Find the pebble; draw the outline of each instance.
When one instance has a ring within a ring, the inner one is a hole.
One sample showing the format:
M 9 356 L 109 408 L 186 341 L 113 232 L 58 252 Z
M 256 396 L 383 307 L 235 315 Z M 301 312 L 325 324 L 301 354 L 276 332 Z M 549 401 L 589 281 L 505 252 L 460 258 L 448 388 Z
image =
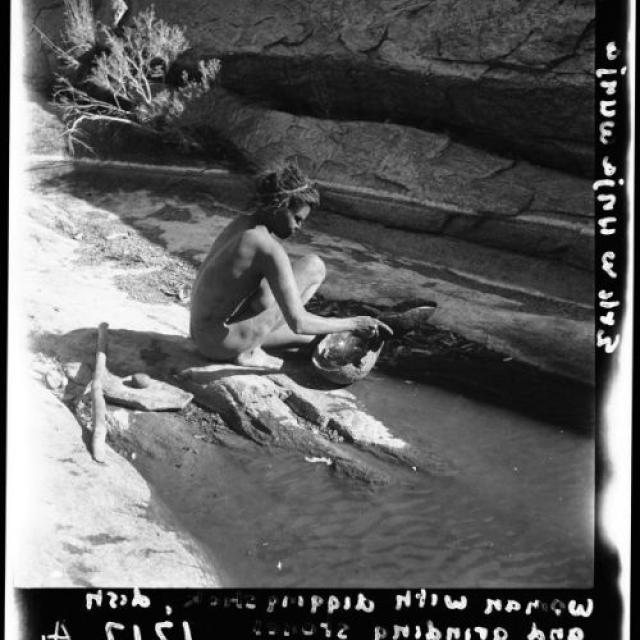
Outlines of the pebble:
M 144 373 L 137 373 L 132 375 L 132 382 L 133 386 L 140 389 L 149 387 L 152 383 L 152 380 L 150 376 Z

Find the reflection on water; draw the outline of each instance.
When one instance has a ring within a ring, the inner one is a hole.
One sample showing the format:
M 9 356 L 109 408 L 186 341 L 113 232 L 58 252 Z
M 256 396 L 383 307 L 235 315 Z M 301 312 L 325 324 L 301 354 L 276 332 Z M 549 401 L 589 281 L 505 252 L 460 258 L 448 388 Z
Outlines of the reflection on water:
M 166 473 L 143 471 L 188 530 L 210 548 L 235 586 L 256 587 L 391 587 L 398 586 L 467 587 L 588 587 L 592 581 L 593 545 L 594 439 L 539 422 L 438 389 L 415 385 L 373 374 L 352 388 L 364 405 L 396 433 L 418 447 L 433 449 L 453 462 L 457 473 L 447 477 L 416 474 L 410 483 L 403 477 L 392 485 L 373 489 L 332 476 L 325 465 L 306 462 L 302 454 L 257 448 L 254 455 L 217 448 L 210 462 L 211 478 L 194 477 L 187 487 L 172 484 Z

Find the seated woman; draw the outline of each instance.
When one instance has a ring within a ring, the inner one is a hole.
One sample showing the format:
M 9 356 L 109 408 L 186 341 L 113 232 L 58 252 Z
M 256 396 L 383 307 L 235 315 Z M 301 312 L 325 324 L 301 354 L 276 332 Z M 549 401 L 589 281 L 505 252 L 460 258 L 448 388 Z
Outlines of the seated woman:
M 376 332 L 381 325 L 390 333 L 389 328 L 374 317 L 326 318 L 309 313 L 304 306 L 311 298 L 325 278 L 325 264 L 313 253 L 292 262 L 280 241 L 288 238 L 300 229 L 319 201 L 318 191 L 308 178 L 294 165 L 288 166 L 260 177 L 257 186 L 258 201 L 256 209 L 252 214 L 238 216 L 217 237 L 199 270 L 192 290 L 190 327 L 191 335 L 201 353 L 215 361 L 227 361 L 244 365 L 279 369 L 283 361 L 264 352 L 263 347 L 282 347 L 307 344 L 319 335 L 348 330 L 366 333 Z

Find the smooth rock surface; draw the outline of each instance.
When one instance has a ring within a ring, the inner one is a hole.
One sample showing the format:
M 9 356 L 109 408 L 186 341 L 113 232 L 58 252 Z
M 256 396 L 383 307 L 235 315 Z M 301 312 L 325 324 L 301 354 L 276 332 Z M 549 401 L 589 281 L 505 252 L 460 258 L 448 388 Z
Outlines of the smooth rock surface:
M 25 587 L 143 586 L 152 587 L 219 587 L 223 582 L 211 559 L 201 554 L 196 546 L 175 527 L 161 505 L 153 499 L 150 487 L 126 460 L 107 448 L 107 464 L 99 465 L 92 460 L 80 426 L 68 409 L 49 392 L 18 383 L 11 397 L 8 432 L 11 457 L 9 481 L 11 500 L 8 505 L 17 530 L 11 556 L 14 584 Z M 70 403 L 85 391 L 95 353 L 96 326 L 104 320 L 114 327 L 125 317 L 127 325 L 145 332 L 151 325 L 170 333 L 173 319 L 170 305 L 130 305 L 125 293 L 115 288 L 113 270 L 92 266 L 78 267 L 76 251 L 81 242 L 64 236 L 61 211 L 42 202 L 35 208 L 39 222 L 29 216 L 29 196 L 25 196 L 12 228 L 12 248 L 19 248 L 11 260 L 19 276 L 19 292 L 12 308 L 12 365 L 30 362 L 33 351 L 56 357 L 55 349 L 47 349 L 45 343 L 77 328 L 85 328 L 87 351 L 63 360 L 69 383 L 63 393 Z M 19 351 L 28 334 L 32 340 L 26 353 Z M 128 373 L 145 369 L 139 366 Z
M 592 0 L 568 3 L 557 0 L 536 0 L 524 3 L 511 0 L 489 0 L 478 4 L 462 0 L 400 1 L 386 0 L 295 0 L 241 0 L 231 3 L 221 0 L 208 2 L 153 0 L 159 16 L 184 26 L 193 46 L 193 57 L 212 56 L 222 58 L 222 83 L 226 87 L 291 112 L 354 120 L 393 121 L 428 129 L 452 128 L 464 137 L 526 157 L 536 162 L 592 175 L 593 63 L 595 8 Z M 151 0 L 132 2 L 135 9 L 151 4 Z
M 180 376 L 186 388 L 193 392 L 198 402 L 221 414 L 230 428 L 256 442 L 302 451 L 307 456 L 328 458 L 339 473 L 371 482 L 389 482 L 388 473 L 376 462 L 361 452 L 367 452 L 380 459 L 422 472 L 440 474 L 453 471 L 445 459 L 429 452 L 418 452 L 408 443 L 394 436 L 386 426 L 358 406 L 355 396 L 347 390 L 326 388 L 310 371 L 308 363 L 297 365 L 288 362 L 282 373 L 265 373 L 258 375 L 251 373 L 230 374 L 228 365 L 216 364 L 183 371 Z
M 56 587 L 170 587 L 209 588 L 221 586 L 221 582 L 212 565 L 212 560 L 170 524 L 165 511 L 153 498 L 149 486 L 127 461 L 108 448 L 106 466 L 94 463 L 83 439 L 82 429 L 69 410 L 49 392 L 35 383 L 29 383 L 30 406 L 24 408 L 26 418 L 19 424 L 10 424 L 13 445 L 12 454 L 23 464 L 16 464 L 11 489 L 20 489 L 21 503 L 9 500 L 17 548 L 13 547 L 13 585 L 25 588 Z

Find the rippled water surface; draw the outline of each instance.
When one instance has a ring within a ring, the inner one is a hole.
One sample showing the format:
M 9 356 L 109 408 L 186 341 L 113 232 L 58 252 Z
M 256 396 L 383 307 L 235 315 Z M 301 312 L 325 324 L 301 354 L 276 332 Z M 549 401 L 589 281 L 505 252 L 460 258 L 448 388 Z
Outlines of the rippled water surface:
M 302 454 L 257 447 L 252 454 L 212 446 L 208 461 L 210 476 L 199 474 L 187 481 L 171 481 L 172 475 L 142 461 L 143 471 L 184 526 L 211 550 L 231 586 L 385 587 L 402 586 L 459 587 L 588 587 L 592 580 L 593 546 L 594 438 L 565 430 L 562 425 L 548 425 L 439 389 L 390 379 L 375 372 L 352 388 L 367 410 L 386 424 L 393 432 L 420 448 L 428 448 L 451 461 L 455 469 L 451 476 L 401 475 L 390 486 L 367 488 L 351 480 L 335 477 L 323 463 L 307 463 Z

